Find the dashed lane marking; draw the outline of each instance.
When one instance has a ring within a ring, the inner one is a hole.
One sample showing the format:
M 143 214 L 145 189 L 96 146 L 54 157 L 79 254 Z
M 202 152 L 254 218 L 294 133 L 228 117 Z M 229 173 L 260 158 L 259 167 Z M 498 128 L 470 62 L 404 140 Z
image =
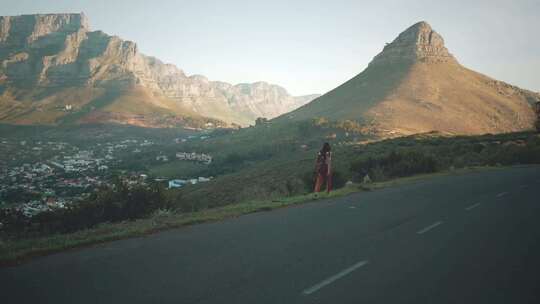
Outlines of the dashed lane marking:
M 302 292 L 305 295 L 309 295 L 316 292 L 322 288 L 340 279 L 361 267 L 365 266 L 369 262 L 366 260 L 357 263 L 349 267 L 330 277 L 311 287 L 306 289 Z
M 474 204 L 469 206 L 464 209 L 468 211 L 473 209 L 479 206 L 480 204 L 481 203 L 476 203 Z
M 417 234 L 423 234 L 433 229 L 442 224 L 444 223 L 442 221 L 438 221 L 433 224 L 422 229 L 418 231 L 417 230 Z
M 502 192 L 498 194 L 497 195 L 498 199 L 500 197 L 502 197 L 508 194 L 508 192 Z

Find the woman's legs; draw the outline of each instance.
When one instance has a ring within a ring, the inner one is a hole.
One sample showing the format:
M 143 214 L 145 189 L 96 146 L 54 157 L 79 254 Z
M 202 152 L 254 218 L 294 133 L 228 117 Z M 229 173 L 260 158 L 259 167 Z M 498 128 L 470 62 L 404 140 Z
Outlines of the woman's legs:
M 314 192 L 316 193 L 320 192 L 320 189 L 324 181 L 324 178 L 322 174 L 317 174 L 315 185 Z
M 326 181 L 326 190 L 329 194 L 330 191 L 332 191 L 333 184 L 332 183 L 332 176 L 331 174 L 326 176 L 322 174 L 317 174 L 317 178 L 316 179 L 314 192 L 316 193 L 320 192 L 322 186 Z
M 327 185 L 327 193 L 331 193 L 329 192 L 332 191 L 332 185 L 333 187 L 332 180 L 332 175 L 331 173 L 326 177 Z

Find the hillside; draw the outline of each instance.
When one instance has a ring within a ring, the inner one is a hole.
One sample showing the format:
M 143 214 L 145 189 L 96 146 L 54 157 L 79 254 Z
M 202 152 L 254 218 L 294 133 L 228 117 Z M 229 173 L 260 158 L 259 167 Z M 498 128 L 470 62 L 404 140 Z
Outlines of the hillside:
M 258 117 L 272 118 L 305 104 L 316 96 L 306 96 L 294 97 L 281 87 L 263 82 L 233 85 L 224 82 L 210 81 L 205 76 L 195 75 L 189 76 L 175 66 L 140 53 L 135 43 L 97 31 L 92 31 L 84 14 L 48 14 L 0 17 L 0 122 L 20 124 L 51 124 L 93 122 L 109 122 L 158 127 L 184 125 L 199 127 L 211 122 L 215 125 L 250 124 Z
M 277 121 L 302 120 L 317 117 L 325 117 L 334 120 L 356 120 L 384 138 L 434 131 L 453 134 L 477 134 L 510 132 L 531 129 L 534 124 L 534 112 L 532 106 L 535 102 L 540 101 L 540 94 L 518 88 L 465 68 L 446 49 L 443 38 L 425 22 L 418 22 L 403 32 L 391 43 L 386 45 L 381 53 L 376 56 L 364 71 L 340 86 L 308 104 L 277 119 Z

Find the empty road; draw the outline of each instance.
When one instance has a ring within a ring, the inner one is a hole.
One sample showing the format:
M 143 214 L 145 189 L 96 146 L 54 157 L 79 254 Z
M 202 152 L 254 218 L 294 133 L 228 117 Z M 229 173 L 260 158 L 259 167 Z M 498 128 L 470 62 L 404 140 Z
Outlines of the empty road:
M 1 303 L 163 303 L 188 304 L 225 303 L 229 304 L 304 303 L 540 303 L 540 167 L 531 166 L 479 172 L 453 176 L 443 176 L 375 191 L 359 193 L 336 199 L 319 201 L 295 207 L 248 215 L 221 222 L 197 225 L 140 238 L 118 241 L 91 248 L 71 251 L 36 259 L 24 265 L 0 269 Z

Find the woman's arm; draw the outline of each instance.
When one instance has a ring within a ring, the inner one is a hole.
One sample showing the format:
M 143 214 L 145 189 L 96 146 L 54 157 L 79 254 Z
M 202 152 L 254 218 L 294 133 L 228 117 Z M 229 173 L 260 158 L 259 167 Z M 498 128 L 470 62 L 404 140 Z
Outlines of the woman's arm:
M 330 152 L 328 152 L 327 161 L 327 166 L 328 168 L 327 175 L 331 175 L 331 167 L 332 157 L 332 153 Z
M 318 173 L 319 171 L 319 154 L 317 154 L 315 161 L 315 172 Z

